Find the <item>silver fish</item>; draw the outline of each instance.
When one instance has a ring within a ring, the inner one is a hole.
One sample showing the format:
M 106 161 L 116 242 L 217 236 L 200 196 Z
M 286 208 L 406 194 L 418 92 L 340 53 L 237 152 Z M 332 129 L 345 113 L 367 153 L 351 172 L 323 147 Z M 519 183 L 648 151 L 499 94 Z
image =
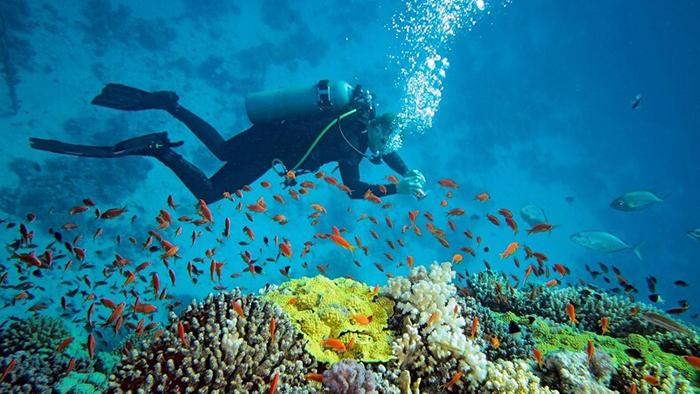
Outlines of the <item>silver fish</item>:
M 528 205 L 521 208 L 520 213 L 522 217 L 530 226 L 534 226 L 541 223 L 548 223 L 547 217 L 543 209 L 537 206 L 533 205 Z
M 641 261 L 642 259 L 639 249 L 642 245 L 631 246 L 626 243 L 614 235 L 606 232 L 598 231 L 583 231 L 570 236 L 570 239 L 574 242 L 584 247 L 594 250 L 606 253 L 611 253 L 629 249 L 631 249 Z
M 700 243 L 700 228 L 693 230 L 687 232 L 687 234 L 690 238 L 696 242 Z
M 633 192 L 626 193 L 614 200 L 610 205 L 614 209 L 626 212 L 638 212 L 660 202 L 664 202 L 664 199 L 659 198 L 653 193 L 649 191 L 635 191 Z

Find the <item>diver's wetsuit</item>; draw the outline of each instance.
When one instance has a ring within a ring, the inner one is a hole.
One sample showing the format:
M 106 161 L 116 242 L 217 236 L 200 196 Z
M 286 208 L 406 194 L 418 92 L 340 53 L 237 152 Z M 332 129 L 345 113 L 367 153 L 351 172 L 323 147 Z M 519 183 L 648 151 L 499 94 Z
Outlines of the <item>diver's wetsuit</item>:
M 325 114 L 312 119 L 293 120 L 255 125 L 226 141 L 221 136 L 211 125 L 183 107 L 177 105 L 167 111 L 187 126 L 210 150 L 219 159 L 227 163 L 210 178 L 170 148 L 164 149 L 155 156 L 173 171 L 194 195 L 208 203 L 222 199 L 225 191 L 232 193 L 246 185 L 253 183 L 271 169 L 273 159 L 280 159 L 288 169 L 294 167 L 308 150 L 321 132 L 337 115 Z M 355 107 L 357 112 L 341 120 L 326 133 L 298 169 L 316 171 L 324 164 L 338 161 L 342 183 L 352 191 L 350 198 L 361 199 L 369 188 L 378 197 L 396 194 L 396 185 L 385 184 L 386 194 L 382 193 L 378 185 L 365 183 L 360 180 L 359 165 L 368 146 L 368 135 L 365 131 L 369 120 L 369 107 L 363 103 L 353 102 L 338 113 L 342 114 Z M 383 160 L 401 176 L 409 171 L 402 159 L 395 152 L 382 156 Z

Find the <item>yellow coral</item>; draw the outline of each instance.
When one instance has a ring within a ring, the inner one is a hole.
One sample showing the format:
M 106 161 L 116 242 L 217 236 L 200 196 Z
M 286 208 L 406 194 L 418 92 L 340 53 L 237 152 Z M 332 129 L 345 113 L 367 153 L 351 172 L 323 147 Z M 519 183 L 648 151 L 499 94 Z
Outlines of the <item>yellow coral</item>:
M 385 297 L 377 296 L 369 298 L 373 289 L 364 284 L 344 278 L 333 280 L 323 276 L 317 276 L 313 278 L 303 278 L 291 280 L 281 285 L 276 291 L 268 293 L 264 296 L 274 302 L 282 308 L 296 327 L 303 333 L 308 342 L 306 348 L 318 361 L 332 363 L 348 357 L 364 361 L 385 362 L 393 358 L 391 345 L 393 338 L 387 327 L 387 321 L 393 309 L 394 302 Z M 354 345 L 346 351 L 338 351 L 320 344 L 326 338 L 337 338 L 347 345 L 354 337 Z M 373 316 L 371 323 L 363 325 L 357 322 L 353 315 Z M 288 305 L 289 300 L 297 296 L 297 303 Z

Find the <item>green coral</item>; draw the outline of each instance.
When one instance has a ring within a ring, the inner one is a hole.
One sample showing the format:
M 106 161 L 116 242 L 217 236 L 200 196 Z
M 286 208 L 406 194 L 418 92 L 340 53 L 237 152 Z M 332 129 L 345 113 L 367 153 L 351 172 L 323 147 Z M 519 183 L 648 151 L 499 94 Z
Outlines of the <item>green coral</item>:
M 56 384 L 55 389 L 62 394 L 83 394 L 100 393 L 107 388 L 107 379 L 105 375 L 101 373 L 88 373 L 90 374 L 72 372 Z
M 536 347 L 541 351 L 543 355 L 552 351 L 565 349 L 575 351 L 585 351 L 589 340 L 593 342 L 595 348 L 602 350 L 611 355 L 615 366 L 641 361 L 630 357 L 624 350 L 631 348 L 638 350 L 647 363 L 655 363 L 669 367 L 679 372 L 687 379 L 697 382 L 698 372 L 680 356 L 663 351 L 656 342 L 646 339 L 643 335 L 631 334 L 623 338 L 614 338 L 593 333 L 576 331 L 570 326 L 537 319 L 530 327 L 532 333 L 537 343 Z
M 302 278 L 285 282 L 277 290 L 266 293 L 265 297 L 281 307 L 295 326 L 300 330 L 308 341 L 306 348 L 318 361 L 332 363 L 345 359 L 351 358 L 367 362 L 385 362 L 393 359 L 391 343 L 393 338 L 387 324 L 388 319 L 393 310 L 394 302 L 385 297 L 377 296 L 371 297 L 372 289 L 361 283 L 343 278 L 331 280 L 323 276 L 317 276 L 313 278 Z M 354 337 L 354 345 L 345 351 L 340 351 L 320 345 L 322 341 L 329 338 L 336 338 L 346 344 Z M 362 325 L 354 319 L 356 315 L 372 316 L 371 323 Z M 295 297 L 297 302 L 289 303 Z

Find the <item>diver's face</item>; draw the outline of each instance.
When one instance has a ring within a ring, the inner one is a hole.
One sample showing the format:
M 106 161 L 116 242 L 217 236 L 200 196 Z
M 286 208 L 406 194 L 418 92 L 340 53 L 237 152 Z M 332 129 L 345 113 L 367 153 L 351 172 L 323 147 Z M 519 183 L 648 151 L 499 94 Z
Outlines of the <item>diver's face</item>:
M 368 127 L 368 145 L 370 150 L 373 154 L 377 154 L 379 152 L 384 149 L 384 145 L 386 144 L 386 140 L 383 133 L 382 128 L 374 126 L 376 127 Z

